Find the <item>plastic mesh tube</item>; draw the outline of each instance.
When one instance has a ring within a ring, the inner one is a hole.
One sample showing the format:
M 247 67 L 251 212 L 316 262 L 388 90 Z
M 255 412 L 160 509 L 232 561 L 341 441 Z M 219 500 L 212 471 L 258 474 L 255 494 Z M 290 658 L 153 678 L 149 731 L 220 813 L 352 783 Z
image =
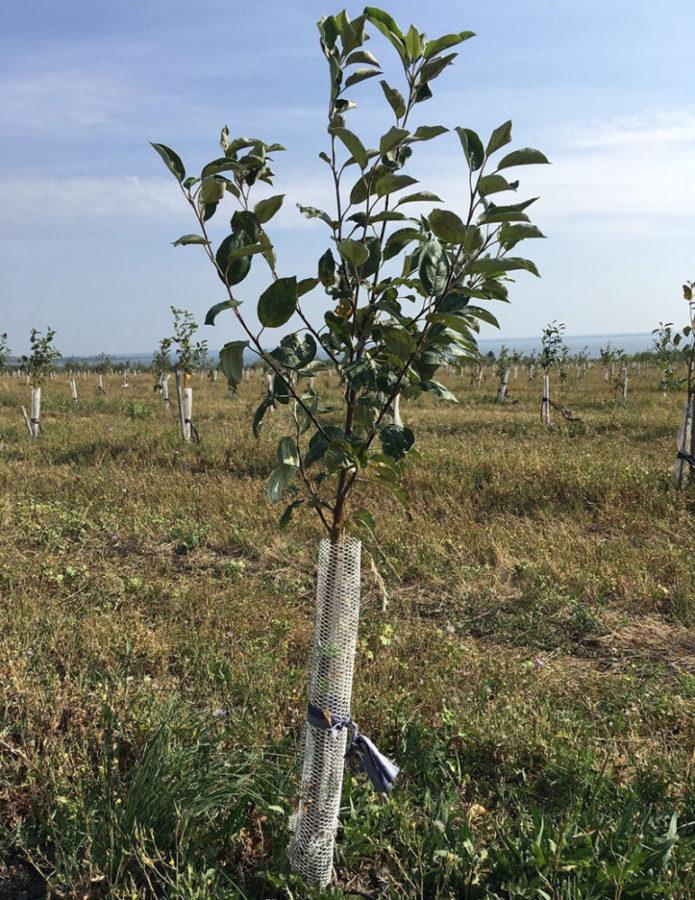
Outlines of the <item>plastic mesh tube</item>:
M 336 545 L 325 539 L 320 542 L 318 565 L 316 615 L 308 698 L 313 705 L 340 717 L 349 717 L 359 616 L 361 542 L 355 539 L 347 539 Z M 322 886 L 330 882 L 342 786 L 347 736 L 347 728 L 334 734 L 306 724 L 304 735 L 304 755 L 299 804 L 289 851 L 292 867 L 308 882 Z
M 687 455 L 695 455 L 695 400 L 684 403 L 682 417 L 677 439 L 677 448 L 679 453 Z M 673 475 L 675 487 L 680 489 L 688 479 L 691 469 L 687 459 L 679 458 L 674 466 Z

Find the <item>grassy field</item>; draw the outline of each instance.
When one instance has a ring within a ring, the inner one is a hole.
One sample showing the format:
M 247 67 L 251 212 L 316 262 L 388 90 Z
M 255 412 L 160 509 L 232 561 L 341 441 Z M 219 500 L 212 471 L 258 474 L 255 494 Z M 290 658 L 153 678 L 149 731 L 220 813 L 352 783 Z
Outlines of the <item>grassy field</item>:
M 376 539 L 368 548 L 388 594 L 364 556 L 363 605 L 353 716 L 404 772 L 389 802 L 382 805 L 361 778 L 346 777 L 334 888 L 321 895 L 430 898 L 690 898 L 695 880 L 693 769 L 695 693 L 695 485 L 677 495 L 669 484 L 682 397 L 659 393 L 657 372 L 632 381 L 628 406 L 616 405 L 597 367 L 579 383 L 570 378 L 557 394 L 582 421 L 539 426 L 540 380 L 511 379 L 507 405 L 495 404 L 496 380 L 443 379 L 462 400 L 457 407 L 426 398 L 402 405 L 403 419 L 414 426 L 424 463 L 409 470 L 410 517 L 391 499 L 366 486 L 361 502 L 378 516 Z M 174 417 L 153 393 L 151 376 L 138 375 L 125 390 L 116 375 L 106 379 L 107 396 L 98 398 L 94 378 L 77 384 L 83 398 L 75 409 L 63 376 L 44 385 L 43 438 L 31 444 L 19 412 L 30 390 L 17 380 L 0 379 L 0 897 L 141 898 L 314 897 L 292 878 L 284 856 L 298 781 L 297 760 L 312 622 L 317 531 L 309 513 L 282 531 L 264 493 L 285 413 L 273 412 L 258 443 L 250 435 L 250 418 L 263 390 L 258 375 L 231 400 L 223 383 L 194 382 L 200 445 L 180 446 Z

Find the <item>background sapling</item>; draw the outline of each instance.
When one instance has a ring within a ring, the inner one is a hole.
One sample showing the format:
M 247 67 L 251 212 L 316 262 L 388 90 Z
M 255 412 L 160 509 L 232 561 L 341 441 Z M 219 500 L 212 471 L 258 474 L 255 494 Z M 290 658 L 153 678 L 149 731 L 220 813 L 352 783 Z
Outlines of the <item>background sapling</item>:
M 41 398 L 42 386 L 51 369 L 53 362 L 62 355 L 52 344 L 56 333 L 53 329 L 47 328 L 45 334 L 32 327 L 30 335 L 30 354 L 21 356 L 21 371 L 26 375 L 27 381 L 31 386 L 31 415 L 28 415 L 24 406 L 21 407 L 22 411 L 30 436 L 34 439 L 38 438 L 40 431 Z

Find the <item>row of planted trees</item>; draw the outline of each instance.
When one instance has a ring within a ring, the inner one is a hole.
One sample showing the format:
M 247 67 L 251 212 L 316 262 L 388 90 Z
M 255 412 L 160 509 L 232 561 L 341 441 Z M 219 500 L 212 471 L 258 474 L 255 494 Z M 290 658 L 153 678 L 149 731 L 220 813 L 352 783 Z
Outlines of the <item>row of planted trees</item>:
M 662 323 L 654 332 L 653 349 L 630 357 L 621 349 L 608 344 L 600 348 L 598 361 L 605 381 L 612 385 L 615 398 L 627 402 L 630 369 L 645 378 L 652 364 L 660 374 L 660 388 L 664 393 L 686 389 L 686 398 L 678 441 L 678 460 L 675 471 L 676 484 L 681 486 L 694 457 L 692 443 L 693 359 L 694 355 L 692 287 L 686 283 L 683 293 L 689 305 L 689 323 L 680 331 L 675 330 L 672 323 Z M 553 408 L 570 421 L 578 420 L 568 409 L 555 403 L 550 397 L 550 377 L 555 370 L 560 382 L 566 382 L 573 370 L 578 382 L 595 363 L 586 350 L 571 354 L 564 340 L 565 324 L 554 320 L 544 328 L 541 337 L 541 351 L 524 354 L 502 346 L 498 354 L 489 353 L 467 368 L 480 386 L 487 362 L 498 378 L 497 403 L 509 402 L 509 377 L 517 379 L 521 367 L 531 381 L 541 376 L 541 423 L 550 426 Z M 156 375 L 155 388 L 166 406 L 170 407 L 169 378 L 174 373 L 177 417 L 182 438 L 186 443 L 199 436 L 193 420 L 193 374 L 206 372 L 211 381 L 217 383 L 218 368 L 210 361 L 207 340 L 194 341 L 198 327 L 191 313 L 172 306 L 173 334 L 161 340 L 149 368 Z M 22 357 L 14 373 L 23 375 L 32 386 L 31 414 L 21 407 L 30 435 L 38 437 L 43 382 L 56 374 L 55 361 L 62 355 L 53 347 L 54 331 L 48 328 L 45 334 L 32 329 L 29 355 Z M 114 365 L 106 354 L 100 354 L 95 360 L 88 362 L 70 359 L 63 360 L 62 370 L 67 372 L 73 403 L 78 403 L 77 375 L 97 374 L 97 393 L 105 394 L 103 374 L 119 372 L 123 375 L 123 387 L 127 387 L 131 364 Z M 265 373 L 266 391 L 260 411 L 278 406 L 273 393 L 274 380 L 269 367 L 262 362 L 260 370 Z M 326 367 L 320 359 L 314 359 L 303 372 L 311 388 L 315 387 L 315 375 Z M 388 411 L 389 421 L 401 427 L 400 392 L 395 395 Z M 0 371 L 5 368 L 9 354 L 6 334 L 0 334 Z M 234 393 L 235 385 L 230 382 L 229 393 Z M 456 368 L 449 365 L 449 372 L 454 373 Z

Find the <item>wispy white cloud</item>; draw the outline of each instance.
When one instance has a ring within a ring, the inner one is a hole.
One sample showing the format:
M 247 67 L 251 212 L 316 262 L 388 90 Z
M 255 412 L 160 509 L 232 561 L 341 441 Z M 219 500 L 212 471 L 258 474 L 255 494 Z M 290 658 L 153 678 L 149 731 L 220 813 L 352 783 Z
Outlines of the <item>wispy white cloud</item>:
M 695 114 L 687 110 L 577 126 L 555 137 L 555 152 L 551 152 L 552 166 L 520 168 L 523 196 L 541 195 L 536 210 L 537 221 L 596 228 L 621 234 L 644 233 L 658 220 L 660 229 L 679 228 L 695 209 L 695 181 L 692 177 L 693 143 L 695 139 Z M 53 223 L 77 219 L 90 221 L 130 217 L 160 219 L 183 214 L 181 199 L 170 178 L 108 177 L 59 177 L 7 180 L 1 186 L 3 197 L 20 218 L 30 220 L 40 217 Z M 285 204 L 272 223 L 281 228 L 325 227 L 316 220 L 309 222 L 296 210 L 297 203 L 332 209 L 332 186 L 318 162 L 315 167 L 282 169 L 271 193 L 286 192 Z M 464 204 L 467 189 L 460 156 L 440 155 L 421 170 L 423 185 L 438 192 L 453 209 Z M 95 102 L 93 109 L 87 101 L 80 114 L 83 120 L 109 114 Z
M 181 198 L 173 188 L 171 179 L 161 178 L 144 179 L 133 176 L 121 178 L 111 177 L 85 177 L 63 178 L 38 176 L 34 178 L 0 182 L 0 191 L 5 199 L 5 208 L 13 210 L 13 223 L 31 222 L 54 226 L 71 223 L 78 220 L 85 224 L 99 220 L 164 217 L 181 211 Z
M 75 71 L 50 72 L 45 71 L 0 79 L 0 127 L 6 135 L 18 135 L 26 138 L 41 134 L 49 141 L 54 129 L 59 129 L 60 134 L 68 134 L 73 130 L 105 125 L 127 114 L 129 103 L 129 92 L 125 86 L 104 75 Z

